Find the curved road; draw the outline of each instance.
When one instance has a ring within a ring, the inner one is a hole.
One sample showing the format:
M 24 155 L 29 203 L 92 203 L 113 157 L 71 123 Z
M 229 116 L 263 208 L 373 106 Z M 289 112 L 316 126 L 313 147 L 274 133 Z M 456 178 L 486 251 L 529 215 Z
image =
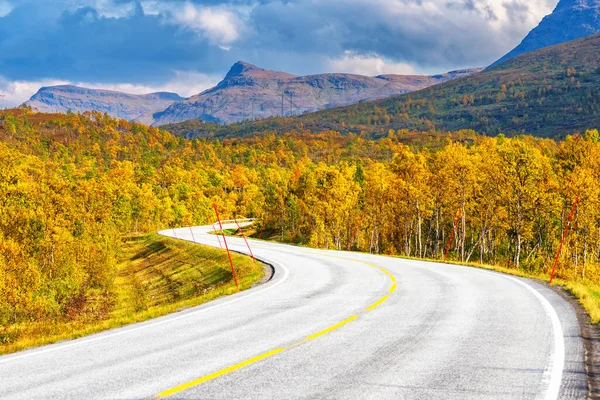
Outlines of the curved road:
M 297 398 L 330 399 L 585 399 L 587 392 L 583 346 L 574 308 L 554 292 L 535 282 L 477 269 L 353 253 L 314 250 L 279 244 L 251 241 L 255 256 L 275 266 L 274 278 L 264 285 L 188 310 L 143 323 L 0 358 L 0 399 L 133 399 L 161 397 L 199 399 L 293 399 Z M 208 234 L 209 228 L 195 227 L 195 241 L 218 247 L 217 237 Z M 189 228 L 160 233 L 192 241 Z M 247 252 L 244 242 L 237 238 L 227 238 L 233 251 Z

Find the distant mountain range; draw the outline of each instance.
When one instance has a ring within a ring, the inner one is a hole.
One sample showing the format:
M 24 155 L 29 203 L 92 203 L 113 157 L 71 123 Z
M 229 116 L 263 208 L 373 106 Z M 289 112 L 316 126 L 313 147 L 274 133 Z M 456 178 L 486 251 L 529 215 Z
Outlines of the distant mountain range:
M 568 134 L 600 127 L 600 34 L 524 54 L 483 72 L 404 95 L 327 110 L 290 118 L 271 118 L 254 122 L 224 126 L 204 122 L 199 120 L 169 125 L 164 128 L 177 135 L 191 137 L 229 137 L 255 135 L 265 133 L 338 131 L 344 133 L 362 134 L 373 138 L 385 136 L 389 130 L 448 131 L 471 129 L 483 134 L 494 135 L 502 133 L 509 135 L 528 134 L 546 137 L 561 138 Z
M 178 94 L 166 92 L 136 95 L 114 91 L 84 88 L 70 85 L 42 87 L 25 105 L 41 112 L 65 112 L 69 111 L 78 112 L 96 110 L 123 119 L 132 120 L 164 109 L 176 101 L 184 100 Z
M 318 110 L 388 97 L 421 89 L 457 78 L 468 76 L 482 69 L 468 69 L 430 76 L 382 75 L 374 77 L 349 74 L 325 74 L 306 76 L 297 76 L 282 72 L 265 70 L 251 64 L 240 61 L 234 64 L 224 79 L 216 86 L 188 99 L 173 104 L 163 111 L 154 114 L 153 119 L 144 121 L 156 125 L 161 125 L 198 118 L 208 122 L 229 123 L 273 116 L 290 116 Z
M 577 42 L 539 54 L 538 50 L 600 32 L 600 0 L 561 0 L 552 14 L 548 16 L 514 49 L 480 74 L 481 69 L 466 69 L 433 76 L 383 75 L 373 77 L 338 73 L 303 76 L 268 70 L 240 61 L 234 64 L 223 80 L 213 88 L 186 99 L 172 93 L 155 93 L 141 96 L 111 91 L 80 88 L 75 86 L 60 86 L 43 88 L 26 103 L 34 109 L 55 112 L 97 110 L 117 117 L 157 126 L 169 125 L 169 129 L 191 135 L 213 132 L 239 134 L 240 127 L 223 128 L 218 125 L 261 119 L 275 116 L 290 118 L 317 111 L 372 101 L 388 106 L 388 117 L 359 122 L 374 132 L 382 126 L 422 129 L 425 120 L 428 128 L 455 129 L 469 128 L 480 129 L 491 134 L 501 132 L 513 133 L 524 132 L 547 135 L 562 134 L 575 126 L 584 127 L 575 123 L 562 127 L 551 116 L 552 122 L 532 121 L 531 117 L 546 109 L 561 115 L 567 110 L 584 113 L 589 106 L 589 99 L 578 107 L 567 103 L 561 110 L 556 107 L 567 99 L 576 100 L 572 95 L 583 86 L 592 91 L 591 98 L 595 100 L 595 79 L 577 80 L 595 67 L 588 63 L 580 64 L 578 59 L 584 55 L 570 53 L 570 47 L 599 52 L 594 36 L 591 41 Z M 319 121 L 316 127 L 357 131 L 346 118 L 342 124 L 327 122 L 326 116 L 343 115 L 346 111 L 325 111 L 313 116 L 293 118 L 293 121 Z M 281 121 L 256 122 L 253 127 L 281 129 Z M 498 85 L 486 80 L 492 77 L 508 85 L 501 94 L 495 93 Z M 410 108 L 402 103 L 417 98 L 426 103 L 416 107 L 410 102 Z M 568 79 L 579 83 L 573 88 L 559 77 L 564 72 Z M 370 110 L 374 105 L 360 104 L 351 109 Z M 547 54 L 555 54 L 567 64 L 558 65 L 556 59 L 548 58 Z M 554 85 L 544 85 L 537 81 L 542 78 L 551 80 Z M 514 97 L 515 86 L 520 86 L 519 98 Z M 394 97 L 417 91 L 416 96 Z M 490 103 L 491 92 L 497 96 L 494 104 Z M 557 88 L 565 90 L 563 99 Z M 510 123 L 504 120 L 506 115 L 512 117 Z M 457 95 L 467 96 L 462 100 L 455 99 Z M 564 116 L 568 120 L 573 117 L 572 113 Z M 545 60 L 543 66 L 537 56 Z M 178 126 L 181 121 L 192 121 Z M 538 94 L 530 93 L 534 87 Z M 555 103 L 549 101 L 556 96 Z
M 600 33 L 600 0 L 561 0 L 558 4 L 553 13 L 545 17 L 537 27 L 531 31 L 517 47 L 500 59 L 494 63 L 491 67 L 498 65 L 519 55 L 546 47 L 585 37 L 596 33 Z
M 156 126 L 198 118 L 207 121 L 223 124 L 278 115 L 291 116 L 322 109 L 388 97 L 417 90 L 482 71 L 479 69 L 466 69 L 433 76 L 405 75 L 383 75 L 375 77 L 347 74 L 324 74 L 300 77 L 282 72 L 269 71 L 241 61 L 233 65 L 226 77 L 216 86 L 186 100 L 174 93 L 156 93 L 145 95 L 134 95 L 111 91 L 81 88 L 74 86 L 56 86 L 43 88 L 24 104 L 42 112 L 56 112 L 97 110 L 121 118 Z

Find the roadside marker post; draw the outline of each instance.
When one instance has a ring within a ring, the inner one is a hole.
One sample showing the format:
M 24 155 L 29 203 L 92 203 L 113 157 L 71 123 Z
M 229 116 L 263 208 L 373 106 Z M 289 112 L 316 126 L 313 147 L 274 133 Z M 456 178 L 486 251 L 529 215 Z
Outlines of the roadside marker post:
M 349 242 L 347 249 L 349 252 L 351 249 L 351 248 L 354 244 L 357 233 L 362 223 L 363 216 L 361 214 L 358 224 L 355 228 L 353 234 L 351 242 Z
M 233 276 L 236 286 L 236 287 L 239 291 L 238 279 L 237 281 L 237 276 L 232 260 L 231 256 L 223 229 L 221 222 L 216 204 L 214 202 L 213 206 L 219 225 L 223 239 L 227 252 L 228 257 L 230 264 Z
M 238 228 L 241 233 L 244 240 L 247 246 L 251 256 L 255 264 L 256 264 L 256 260 L 250 247 L 246 237 L 244 233 L 235 216 L 234 215 L 234 220 Z
M 177 234 L 175 229 L 173 229 L 173 232 L 174 238 L 178 239 Z
M 295 243 L 301 226 L 305 221 L 306 220 L 306 216 L 303 216 L 303 218 L 297 228 L 294 234 L 293 238 L 292 243 Z
M 266 227 L 269 220 L 269 217 L 267 216 L 263 225 L 259 234 L 258 239 L 261 240 L 262 236 L 263 233 Z
M 553 266 L 551 274 L 549 283 L 551 284 L 553 280 L 563 245 L 570 227 L 573 218 L 577 207 L 580 200 L 580 195 L 578 195 L 574 203 L 570 214 L 564 231 L 562 237 L 557 253 Z
M 193 231 L 191 226 L 189 227 L 190 231 L 190 232 L 192 236 L 193 243 L 197 243 L 196 242 Z
M 216 234 L 219 244 L 220 248 L 222 248 L 221 241 L 218 233 Z M 214 231 L 217 232 L 217 230 L 213 222 L 212 226 Z
M 461 212 L 460 209 L 455 220 L 451 234 L 447 243 L 444 255 L 443 261 L 446 262 L 446 261 L 450 246 L 455 234 L 456 227 L 461 216 Z

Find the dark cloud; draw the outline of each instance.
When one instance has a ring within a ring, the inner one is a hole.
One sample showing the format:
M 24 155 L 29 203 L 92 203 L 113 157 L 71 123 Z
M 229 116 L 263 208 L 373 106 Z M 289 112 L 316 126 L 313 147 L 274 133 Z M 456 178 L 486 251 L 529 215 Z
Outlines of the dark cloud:
M 167 15 L 145 15 L 139 7 L 132 15 L 119 18 L 101 16 L 95 8 L 88 6 L 56 13 L 51 5 L 26 4 L 16 8 L 4 18 L 0 18 L 0 71 L 5 78 L 11 80 L 34 80 L 44 78 L 99 82 L 123 82 L 146 83 L 159 82 L 172 78 L 175 70 L 203 71 L 209 73 L 223 70 L 223 62 L 234 62 L 234 56 L 200 38 L 195 33 L 174 24 L 167 23 Z
M 469 66 L 482 66 L 493 61 L 519 42 L 556 0 L 351 0 L 342 2 L 334 0 L 161 0 L 146 1 L 114 0 L 7 0 L 16 8 L 0 19 L 0 74 L 7 80 L 39 80 L 47 78 L 80 81 L 144 84 L 160 83 L 172 79 L 176 71 L 194 71 L 206 74 L 223 74 L 232 63 L 241 58 L 268 68 L 288 70 L 297 73 L 313 73 L 326 71 L 334 60 L 342 58 L 349 53 L 377 57 L 391 63 L 412 64 L 417 70 L 440 71 Z M 215 11 L 207 14 L 188 12 L 208 8 Z

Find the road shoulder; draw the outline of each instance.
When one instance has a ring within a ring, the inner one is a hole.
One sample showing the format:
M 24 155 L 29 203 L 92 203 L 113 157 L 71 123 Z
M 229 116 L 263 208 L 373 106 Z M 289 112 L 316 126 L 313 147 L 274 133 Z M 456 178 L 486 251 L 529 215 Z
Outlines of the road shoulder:
M 585 365 L 588 387 L 588 399 L 600 399 L 600 329 L 595 325 L 591 323 L 589 315 L 583 307 L 575 297 L 559 286 L 549 285 L 549 283 L 538 281 L 543 285 L 551 289 L 565 300 L 574 308 L 580 328 L 581 336 L 585 350 Z

